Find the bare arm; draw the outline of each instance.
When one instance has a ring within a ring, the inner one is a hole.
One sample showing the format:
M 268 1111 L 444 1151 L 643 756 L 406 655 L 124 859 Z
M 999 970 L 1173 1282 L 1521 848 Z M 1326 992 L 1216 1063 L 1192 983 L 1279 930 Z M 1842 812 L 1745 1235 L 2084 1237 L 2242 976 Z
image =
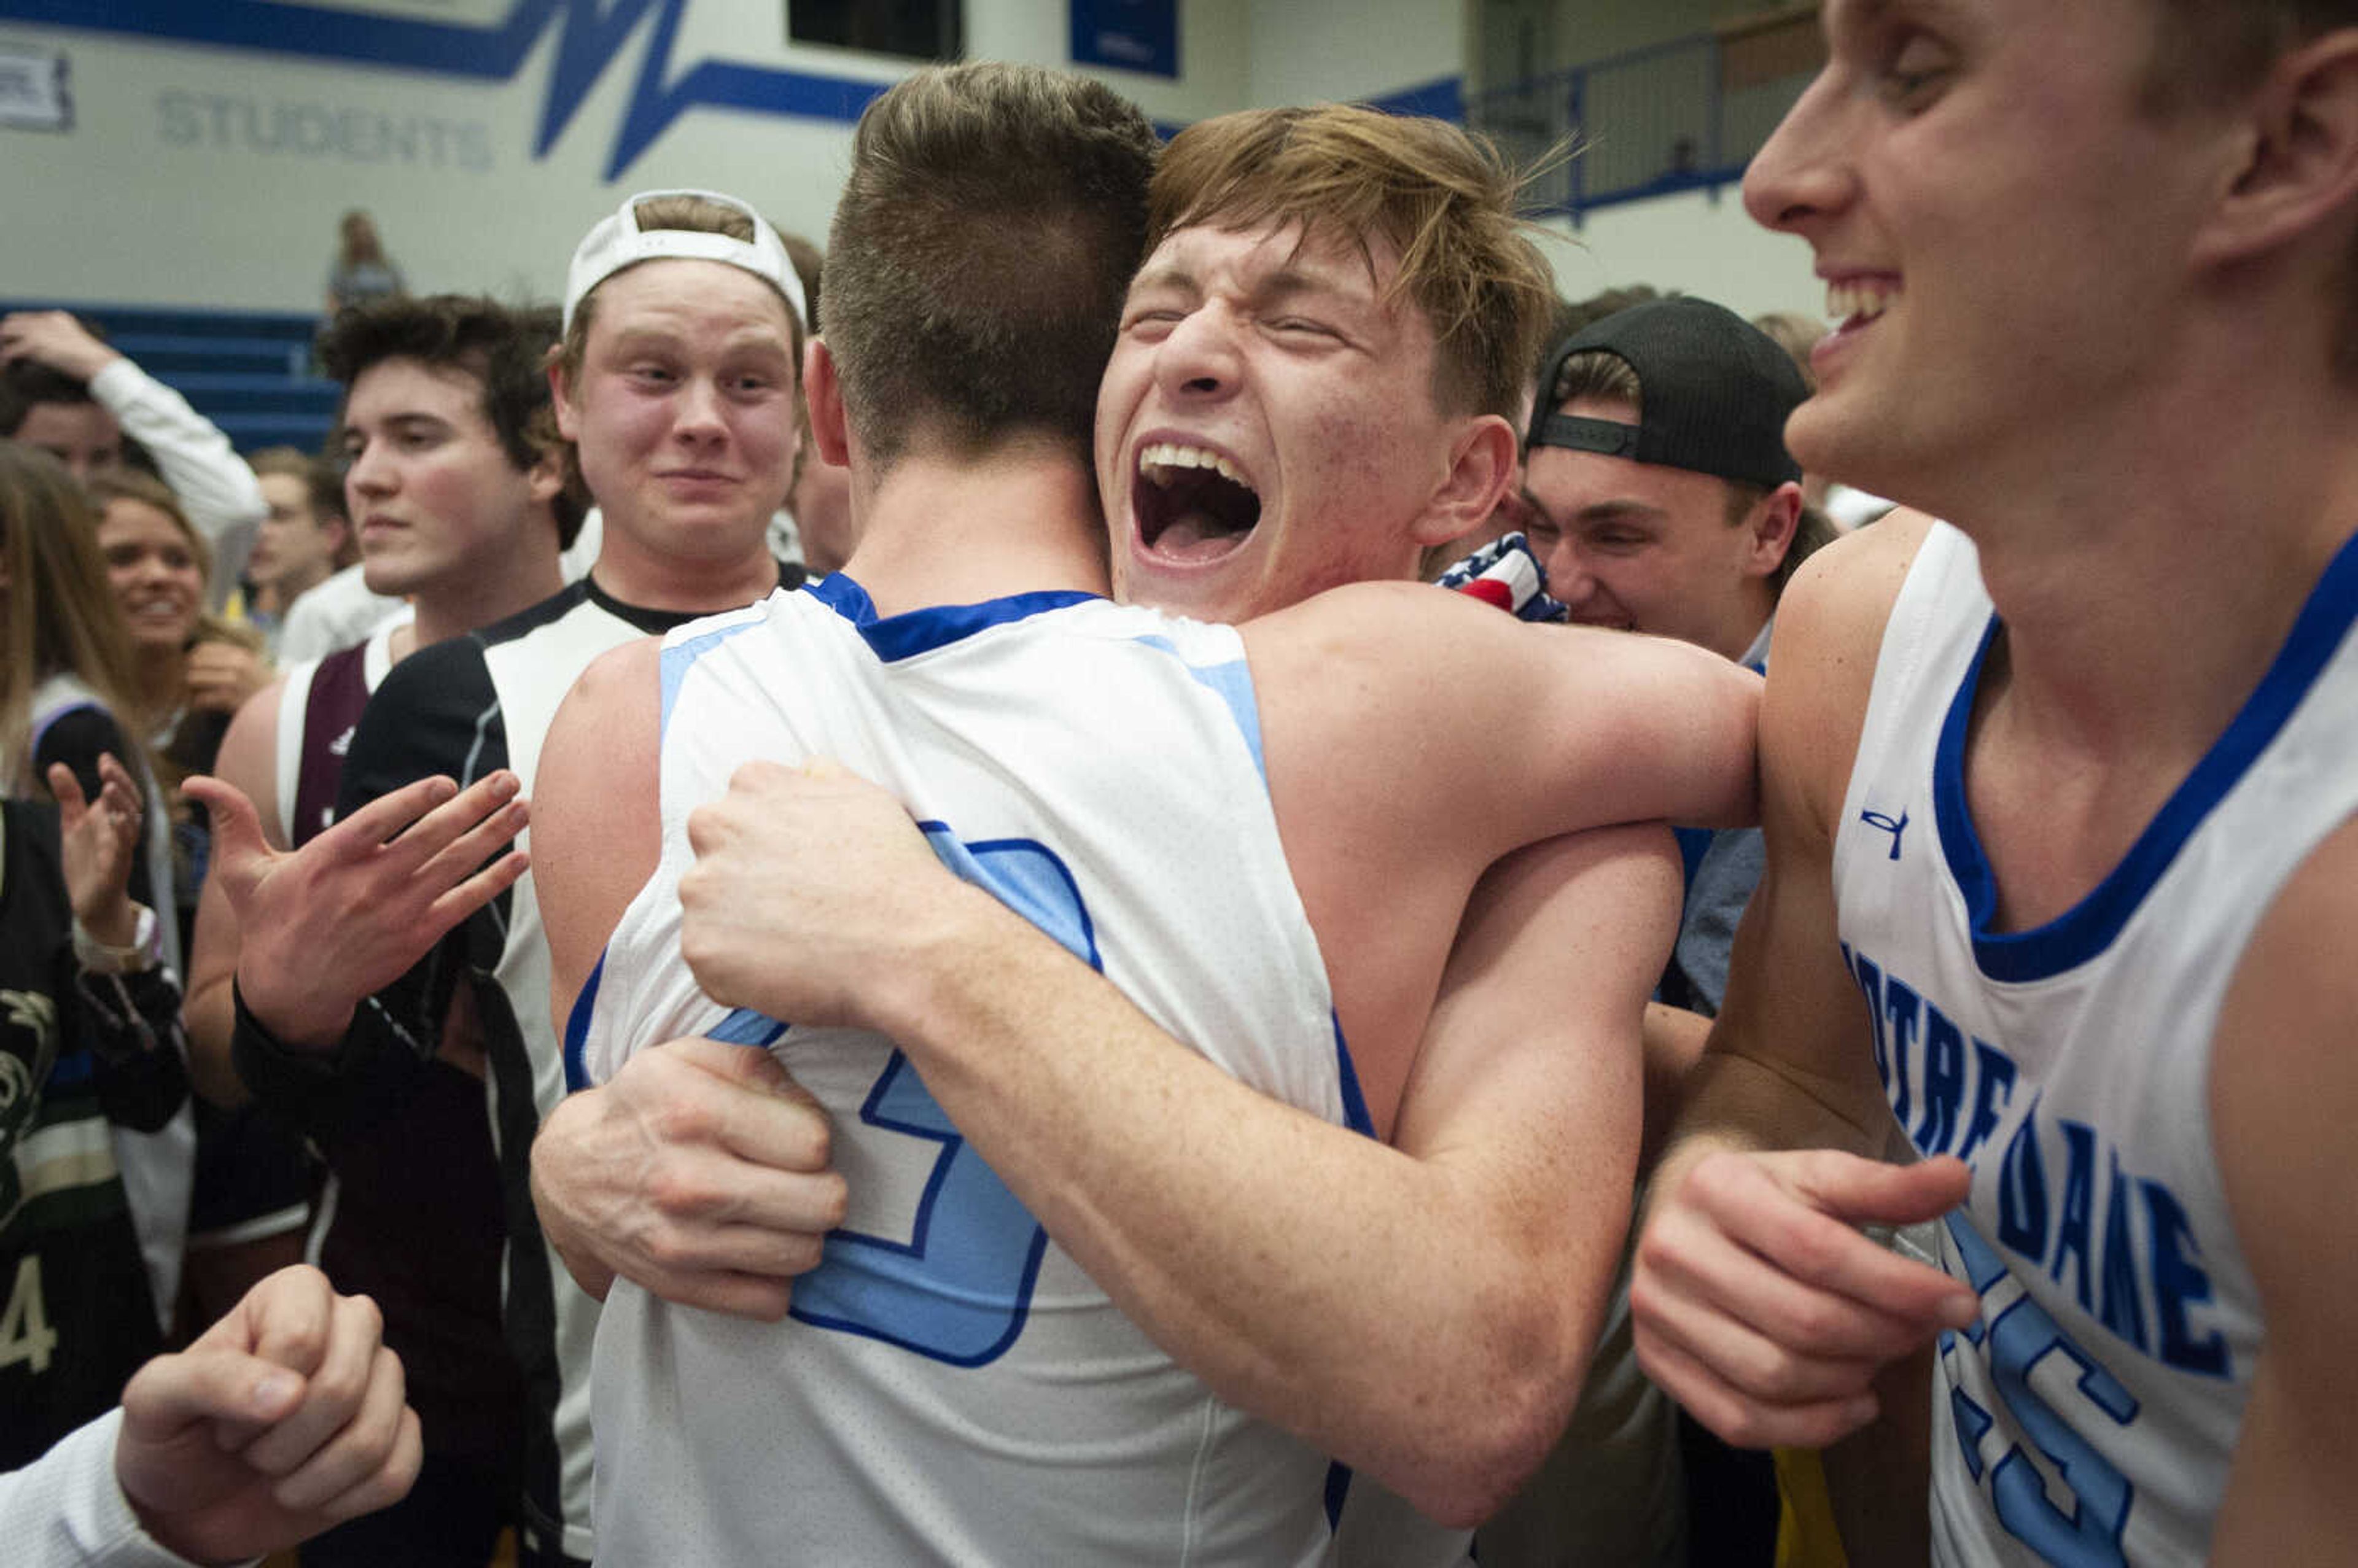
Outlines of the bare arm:
M 1894 1256 L 1856 1231 L 1858 1222 L 1904 1223 L 1933 1217 L 1963 1199 L 1967 1173 L 1954 1160 L 1891 1167 L 1897 1134 L 1873 1069 L 1867 1020 L 1836 944 L 1831 863 L 1832 821 L 1847 781 L 1883 622 L 1913 553 L 1915 535 L 1880 535 L 1821 555 L 1788 589 L 1761 725 L 1765 872 L 1734 944 L 1728 992 L 1651 1189 L 1630 1291 L 1640 1359 L 1655 1380 L 1719 1434 L 1743 1445 L 1823 1445 L 1873 1419 L 1875 1369 L 1919 1349 L 1940 1327 L 1963 1321 L 1977 1308 L 1972 1292 L 1935 1270 Z
M 653 874 L 659 859 L 660 640 L 647 637 L 611 650 L 590 663 L 551 719 L 535 777 L 535 806 L 532 841 L 543 921 L 552 954 L 551 1015 L 561 1039 L 577 997 L 633 897 Z
M 237 914 L 223 881 L 209 877 L 200 893 L 189 960 L 189 974 L 183 1012 L 190 1046 L 190 1075 L 200 1093 L 215 1104 L 233 1108 L 250 1097 L 231 1063 L 234 1021 L 233 989 L 239 949 Z M 214 775 L 242 791 L 254 804 L 265 841 L 274 849 L 285 849 L 276 775 L 277 714 L 285 683 L 274 682 L 243 703 L 225 733 L 215 760 Z
M 619 1273 L 675 1302 L 775 1321 L 788 1309 L 792 1278 L 817 1265 L 822 1238 L 844 1215 L 845 1184 L 828 1166 L 828 1126 L 823 1111 L 767 1054 L 711 1041 L 670 1042 L 634 1055 L 609 1084 L 572 1094 L 549 1116 L 533 1144 L 533 1193 L 544 1232 L 584 1290 L 601 1300 Z M 610 651 L 588 668 L 553 719 L 536 773 L 537 809 L 533 850 L 552 961 L 551 1013 L 560 1035 L 614 927 L 659 860 L 660 642 L 652 638 Z
M 2351 1410 L 2358 1407 L 2358 1358 L 2348 1341 L 2348 1305 L 2358 1288 L 2358 1249 L 2350 1245 L 2350 1217 L 2358 1202 L 2358 1169 L 2349 1158 L 2348 1129 L 2358 1111 L 2358 1063 L 2349 1047 L 2358 1030 L 2358 979 L 2348 961 L 2351 934 L 2358 929 L 2358 824 L 2345 824 L 2292 878 L 2253 938 L 2222 1013 L 2210 1077 L 2214 1146 L 2238 1233 L 2259 1291 L 2266 1331 L 2212 1543 L 2212 1562 L 2223 1567 L 2358 1559 L 2358 1515 L 2350 1505 L 2352 1469 L 2347 1437 Z
M 1046 1227 L 1155 1340 L 1221 1394 L 1375 1476 L 1437 1519 L 1473 1521 L 1499 1503 L 1560 1430 L 1596 1330 L 1635 1165 L 1639 1014 L 1675 928 L 1675 857 L 1659 829 L 1619 830 L 1543 846 L 1495 869 L 1468 914 L 1388 1147 L 1258 1094 L 1172 1038 L 1021 917 L 943 871 L 895 801 L 838 769 L 754 766 L 690 823 L 700 862 L 683 882 L 686 957 L 714 1000 L 813 1022 L 842 1020 L 881 1029 L 906 1048 L 946 1111 Z
M 1760 679 L 1727 660 L 1685 643 L 1593 628 L 1525 624 L 1464 596 L 1389 581 L 1338 588 L 1241 627 L 1267 736 L 1344 760 L 1374 755 L 1365 737 L 1380 734 L 1411 751 L 1443 787 L 1405 788 L 1399 769 L 1342 765 L 1316 771 L 1317 806 L 1376 827 L 1404 811 L 1424 813 L 1433 824 L 1400 829 L 1400 837 L 1419 841 L 1444 823 L 1474 823 L 1491 836 L 1494 855 L 1559 834 L 1620 823 L 1656 820 L 1705 827 L 1748 826 L 1759 818 L 1754 764 Z M 1305 816 L 1281 794 L 1281 822 Z

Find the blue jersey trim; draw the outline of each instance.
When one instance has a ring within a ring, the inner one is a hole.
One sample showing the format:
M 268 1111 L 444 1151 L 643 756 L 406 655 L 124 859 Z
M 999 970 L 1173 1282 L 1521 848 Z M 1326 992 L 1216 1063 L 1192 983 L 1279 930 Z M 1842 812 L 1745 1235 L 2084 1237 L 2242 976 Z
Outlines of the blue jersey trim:
M 738 1008 L 707 1033 L 707 1037 L 724 1043 L 741 1044 L 758 1049 L 767 1049 L 787 1032 L 787 1025 L 749 1009 Z
M 1265 787 L 1267 779 L 1256 696 L 1248 663 L 1240 657 L 1214 665 L 1197 665 L 1188 661 L 1170 638 L 1150 633 L 1132 640 L 1168 654 L 1182 663 L 1193 678 L 1222 699 L 1236 725 Z
M 677 697 L 690 667 L 706 654 L 730 638 L 765 623 L 757 616 L 750 617 L 662 648 L 659 664 L 660 708 L 659 736 L 666 736 Z
M 1365 1101 L 1349 1049 L 1337 1015 L 1330 1011 L 1337 1059 L 1339 1088 L 1347 1128 L 1370 1137 L 1375 1136 L 1375 1129 Z
M 564 1033 L 563 1058 L 568 1091 L 576 1092 L 592 1087 L 588 1077 L 585 1058 L 586 1038 L 602 979 L 606 953 L 603 949 L 568 1013 Z
M 805 586 L 804 591 L 811 593 L 851 622 L 879 658 L 889 664 L 940 648 L 992 627 L 1103 598 L 1099 595 L 1074 590 L 1044 590 L 1012 595 L 968 605 L 936 606 L 880 618 L 867 591 L 840 571 Z
M 2342 545 L 2312 589 L 2282 648 L 2242 709 L 2141 834 L 2119 864 L 2077 904 L 2044 925 L 2018 933 L 1992 932 L 1997 892 L 1988 860 L 1969 815 L 1963 772 L 1965 740 L 1981 674 L 2000 622 L 1993 616 L 1943 722 L 1934 762 L 1934 801 L 1943 851 L 1969 913 L 1975 959 L 1984 976 L 1999 982 L 2034 981 L 2058 975 L 2091 959 L 2109 946 L 2192 835 L 2279 734 L 2358 620 L 2358 535 Z
M 1324 1509 L 1331 1532 L 1338 1529 L 1353 1476 L 1351 1468 L 1338 1461 L 1331 1461 L 1324 1486 Z

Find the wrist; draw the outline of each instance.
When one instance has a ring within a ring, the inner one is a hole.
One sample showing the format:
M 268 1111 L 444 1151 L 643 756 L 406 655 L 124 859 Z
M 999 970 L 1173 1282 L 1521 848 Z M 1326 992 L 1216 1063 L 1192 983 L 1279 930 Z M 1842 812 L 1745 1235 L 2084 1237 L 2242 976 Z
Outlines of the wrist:
M 71 935 L 76 961 L 87 973 L 117 975 L 145 972 L 161 963 L 160 927 L 153 910 L 126 901 L 119 911 L 87 924 L 78 914 L 72 923 Z
M 358 1002 L 339 997 L 323 997 L 315 989 L 296 989 L 285 996 L 241 968 L 233 978 L 233 1001 L 237 1010 L 272 1043 L 285 1048 L 327 1051 L 340 1043 L 352 1022 Z
M 860 1022 L 903 1044 L 959 1036 L 957 1022 L 990 1006 L 1029 965 L 1057 962 L 1068 951 L 1056 938 L 980 887 L 957 880 L 926 907 L 925 916 L 903 926 L 900 951 L 891 959 L 871 967 L 859 998 L 871 1016 Z

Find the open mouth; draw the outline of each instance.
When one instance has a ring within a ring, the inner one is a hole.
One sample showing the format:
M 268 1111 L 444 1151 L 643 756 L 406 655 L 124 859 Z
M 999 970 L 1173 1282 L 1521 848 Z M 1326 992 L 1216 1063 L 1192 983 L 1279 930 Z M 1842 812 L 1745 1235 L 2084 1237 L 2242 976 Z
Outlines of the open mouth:
M 1900 290 L 1896 279 L 1862 277 L 1829 282 L 1826 293 L 1826 312 L 1838 331 L 1855 330 L 1881 317 Z
M 1132 506 L 1141 542 L 1146 551 L 1164 558 L 1195 561 L 1215 558 L 1238 546 L 1260 520 L 1260 498 L 1230 460 L 1205 448 L 1165 442 L 1143 446 L 1138 456 Z

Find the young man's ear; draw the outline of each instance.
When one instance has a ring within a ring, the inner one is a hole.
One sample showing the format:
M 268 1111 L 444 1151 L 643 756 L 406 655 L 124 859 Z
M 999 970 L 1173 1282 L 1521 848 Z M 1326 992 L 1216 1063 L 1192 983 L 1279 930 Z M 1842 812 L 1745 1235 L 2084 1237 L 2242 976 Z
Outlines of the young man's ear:
M 813 443 L 818 456 L 832 466 L 849 466 L 848 426 L 839 378 L 827 346 L 822 337 L 812 337 L 806 345 L 802 383 Z
M 1448 471 L 1414 524 L 1415 543 L 1427 549 L 1455 542 L 1487 523 L 1515 474 L 1520 442 L 1514 429 L 1500 416 L 1487 414 L 1473 420 L 1453 443 Z
M 564 449 L 557 445 L 541 448 L 532 467 L 527 471 L 528 492 L 534 504 L 546 504 L 554 502 L 563 491 L 565 484 L 566 464 Z
M 568 441 L 578 441 L 578 412 L 569 395 L 569 388 L 563 366 L 561 345 L 552 345 L 546 353 L 546 371 L 551 393 L 552 406 L 559 435 Z
M 1777 571 L 1793 544 L 1802 507 L 1801 484 L 1787 481 L 1757 503 L 1743 524 L 1751 534 L 1746 560 L 1745 576 L 1767 578 Z
M 2342 27 L 2280 56 L 2247 105 L 2239 129 L 2238 157 L 2229 182 L 2197 239 L 2196 260 L 2216 265 L 2250 260 L 2299 240 L 2358 203 L 2358 29 Z

